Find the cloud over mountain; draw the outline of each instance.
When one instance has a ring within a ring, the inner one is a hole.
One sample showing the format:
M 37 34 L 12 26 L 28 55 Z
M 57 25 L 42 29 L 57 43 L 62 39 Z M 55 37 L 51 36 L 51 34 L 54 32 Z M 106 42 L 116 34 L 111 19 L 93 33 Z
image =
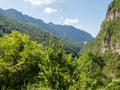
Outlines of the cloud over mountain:
M 27 2 L 28 2 L 33 5 L 36 6 L 38 6 L 46 4 L 50 4 L 58 1 L 59 0 L 23 0 Z
M 79 19 L 75 18 L 76 19 L 66 18 L 64 22 L 65 25 L 70 25 L 78 23 Z
M 47 14 L 53 13 L 59 11 L 56 9 L 47 7 L 47 8 L 44 9 L 44 13 L 49 13 Z

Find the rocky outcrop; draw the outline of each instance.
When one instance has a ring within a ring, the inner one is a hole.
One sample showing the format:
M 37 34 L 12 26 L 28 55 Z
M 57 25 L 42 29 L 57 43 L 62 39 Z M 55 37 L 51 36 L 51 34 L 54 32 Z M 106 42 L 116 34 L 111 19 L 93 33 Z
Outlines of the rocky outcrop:
M 110 25 L 111 26 L 107 29 L 105 38 L 102 40 L 101 52 L 104 54 L 106 52 L 110 49 L 114 52 L 112 53 L 118 53 L 120 56 L 120 48 L 119 47 L 120 45 L 116 44 L 115 41 L 111 40 L 111 39 L 113 36 L 111 32 L 111 29 L 108 29 L 112 26 Z M 109 9 L 106 14 L 106 20 L 109 21 L 117 18 L 120 17 L 120 8 L 117 8 L 117 9 L 113 7 L 114 8 Z M 108 23 L 109 23 L 109 22 L 108 21 Z
M 116 10 L 114 9 L 112 9 L 108 11 L 106 15 L 106 18 L 109 22 L 109 20 L 112 20 L 118 17 L 120 17 L 120 9 Z
M 107 31 L 107 34 L 104 40 L 103 41 L 102 45 L 101 50 L 103 54 L 107 51 L 110 45 L 111 38 L 111 34 L 109 28 Z

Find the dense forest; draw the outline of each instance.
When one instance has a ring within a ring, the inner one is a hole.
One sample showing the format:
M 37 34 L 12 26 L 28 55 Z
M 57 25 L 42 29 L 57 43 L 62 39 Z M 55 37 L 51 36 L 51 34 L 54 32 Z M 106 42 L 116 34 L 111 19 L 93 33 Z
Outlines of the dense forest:
M 47 32 L 45 29 L 34 24 L 18 21 L 10 18 L 0 14 L 0 90 L 120 90 L 120 47 L 119 49 L 120 44 L 119 40 L 120 36 L 120 17 L 118 13 L 120 13 L 120 7 L 118 7 L 120 2 L 119 0 L 113 0 L 109 6 L 108 5 L 108 10 L 106 15 L 106 19 L 102 23 L 100 31 L 96 38 L 90 42 L 83 48 L 85 44 L 71 41 L 66 39 L 64 40 L 53 35 Z

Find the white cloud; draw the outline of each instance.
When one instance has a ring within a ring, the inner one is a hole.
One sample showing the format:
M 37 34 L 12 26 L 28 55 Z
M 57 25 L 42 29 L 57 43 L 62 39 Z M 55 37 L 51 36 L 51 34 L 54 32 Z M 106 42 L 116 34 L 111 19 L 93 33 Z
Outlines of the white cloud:
M 73 19 L 69 18 L 66 18 L 64 22 L 64 25 L 71 25 L 78 29 L 82 28 L 81 24 L 80 26 L 78 22 L 80 20 L 77 18 Z
M 51 13 L 59 11 L 56 9 L 47 7 L 47 8 L 44 9 L 44 13 L 46 13 L 50 14 Z
M 79 19 L 75 18 L 77 19 L 74 19 L 66 18 L 64 22 L 65 25 L 72 25 L 78 23 Z
M 27 2 L 28 2 L 33 5 L 36 6 L 42 5 L 45 4 L 50 4 L 55 2 L 59 0 L 23 0 Z
M 81 25 L 75 25 L 73 26 L 79 29 L 83 28 L 82 27 Z

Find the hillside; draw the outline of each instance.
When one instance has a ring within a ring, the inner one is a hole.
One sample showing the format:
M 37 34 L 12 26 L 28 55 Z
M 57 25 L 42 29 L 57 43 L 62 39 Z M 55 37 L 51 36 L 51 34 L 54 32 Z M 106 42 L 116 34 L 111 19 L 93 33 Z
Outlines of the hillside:
M 16 30 L 22 33 L 27 33 L 25 34 L 30 35 L 31 39 L 36 41 L 44 45 L 45 46 L 50 46 L 50 48 L 53 44 L 60 43 L 60 45 L 64 45 L 64 47 L 66 51 L 66 53 L 72 53 L 74 57 L 75 56 L 76 56 L 79 51 L 80 53 L 80 50 L 84 47 L 84 43 L 70 41 L 70 40 L 58 38 L 51 34 L 41 27 L 40 26 L 29 23 L 26 23 L 21 21 L 15 20 L 11 18 L 9 18 L 0 14 L 0 37 L 1 37 L 5 34 L 10 34 L 12 30 Z
M 81 67 L 81 70 L 86 70 L 81 73 L 86 73 L 83 75 L 87 78 L 85 79 L 89 79 L 89 82 L 86 81 L 87 84 L 91 85 L 90 82 L 92 82 L 94 86 L 95 87 L 91 89 L 94 90 L 99 90 L 97 89 L 109 90 L 120 90 L 120 55 L 120 0 L 113 0 L 110 5 L 109 5 L 106 13 L 106 17 L 104 21 L 102 23 L 100 31 L 97 36 L 92 42 L 88 43 L 83 51 L 83 54 L 80 59 L 82 61 L 79 61 L 87 67 Z M 88 87 L 90 86 L 85 85 Z
M 36 19 L 27 15 L 23 15 L 22 13 L 17 11 L 13 9 L 10 9 L 6 10 L 0 9 L 0 14 L 2 14 L 8 17 L 10 17 L 14 19 L 29 23 L 35 24 L 39 26 L 40 26 L 45 29 L 49 32 L 56 36 L 65 39 L 63 38 L 68 39 L 74 41 L 80 42 L 89 41 L 93 39 L 93 37 L 88 33 L 82 30 L 80 30 L 72 26 L 62 25 L 56 25 L 52 23 L 48 23 L 48 24 L 43 21 L 40 19 Z
M 28 23 L 21 22 L 7 17 L 0 14 L 0 36 L 3 36 L 5 34 L 10 34 L 12 30 L 16 30 L 20 32 L 25 33 L 29 35 L 30 35 L 33 40 L 36 40 L 41 43 L 47 43 L 48 42 L 50 37 L 55 40 L 56 38 L 50 34 L 44 29 L 36 25 L 35 25 Z
M 120 1 L 118 0 L 113 0 L 111 4 L 109 5 L 108 10 L 106 15 L 106 19 L 103 21 L 100 32 L 99 33 L 95 40 L 94 45 L 94 49 L 95 47 L 97 51 L 98 49 L 102 54 L 106 55 L 107 58 L 106 63 L 106 67 L 105 65 L 103 72 L 104 70 L 104 72 L 108 77 L 115 78 L 119 79 L 120 72 L 119 71 L 120 63 L 119 59 L 120 61 Z
M 119 41 L 120 43 L 119 37 L 120 39 L 120 8 L 118 4 L 120 3 L 120 2 L 119 0 L 115 0 L 109 5 L 108 10 L 106 16 L 106 18 L 103 22 L 101 26 L 101 29 L 97 37 L 96 38 L 95 43 L 96 41 L 96 46 L 95 44 L 96 48 L 97 48 L 103 53 L 104 53 L 110 50 L 114 53 L 116 53 L 120 54 L 120 47 L 119 49 L 120 44 Z

